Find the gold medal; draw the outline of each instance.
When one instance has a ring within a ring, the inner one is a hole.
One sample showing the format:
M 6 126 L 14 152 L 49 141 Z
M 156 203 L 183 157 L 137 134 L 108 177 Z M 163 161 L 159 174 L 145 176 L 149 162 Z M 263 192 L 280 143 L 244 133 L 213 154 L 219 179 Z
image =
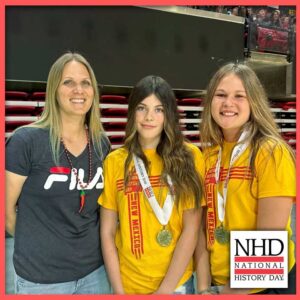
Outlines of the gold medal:
M 215 227 L 214 235 L 216 240 L 221 244 L 225 244 L 229 243 L 230 237 L 229 231 L 224 228 L 223 225 L 221 225 L 216 228 Z
M 157 235 L 156 239 L 159 245 L 163 247 L 169 246 L 171 244 L 172 238 L 172 233 L 167 229 L 163 228 Z

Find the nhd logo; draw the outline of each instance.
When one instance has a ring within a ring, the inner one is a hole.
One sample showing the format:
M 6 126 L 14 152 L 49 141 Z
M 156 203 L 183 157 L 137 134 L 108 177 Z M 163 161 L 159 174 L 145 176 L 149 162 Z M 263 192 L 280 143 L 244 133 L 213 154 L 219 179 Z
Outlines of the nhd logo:
M 288 286 L 287 278 L 288 274 L 288 259 L 287 255 L 288 251 L 288 238 L 287 231 L 231 231 L 230 236 L 230 286 L 233 288 L 270 288 L 274 287 L 279 288 L 287 288 Z

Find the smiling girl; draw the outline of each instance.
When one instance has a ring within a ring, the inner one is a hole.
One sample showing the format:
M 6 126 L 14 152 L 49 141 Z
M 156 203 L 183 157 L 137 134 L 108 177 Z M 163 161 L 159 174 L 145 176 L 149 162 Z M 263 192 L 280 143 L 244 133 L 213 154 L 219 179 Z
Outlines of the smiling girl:
M 112 152 L 105 161 L 105 190 L 98 200 L 101 205 L 101 238 L 106 268 L 115 294 L 193 294 L 193 253 L 196 245 L 200 221 L 201 208 L 203 204 L 201 179 L 204 169 L 202 154 L 198 148 L 185 141 L 180 129 L 175 95 L 167 82 L 158 76 L 146 76 L 133 89 L 129 98 L 128 117 L 124 147 Z
M 206 225 L 207 243 L 210 259 L 208 264 L 200 263 L 206 255 L 203 243 L 199 243 L 196 251 L 198 286 L 199 293 L 207 292 L 211 281 L 212 285 L 219 286 L 220 293 L 249 293 L 258 292 L 247 289 L 230 289 L 229 284 L 230 275 L 229 254 L 229 234 L 231 230 L 289 230 L 289 289 L 266 289 L 260 293 L 295 293 L 295 268 L 294 245 L 291 239 L 290 214 L 296 194 L 295 163 L 294 152 L 280 136 L 268 104 L 268 99 L 262 86 L 253 70 L 244 64 L 230 64 L 226 65 L 217 71 L 208 85 L 202 120 L 201 137 L 204 147 L 204 155 L 206 168 L 204 185 L 207 204 Z M 210 270 L 204 267 L 210 264 Z

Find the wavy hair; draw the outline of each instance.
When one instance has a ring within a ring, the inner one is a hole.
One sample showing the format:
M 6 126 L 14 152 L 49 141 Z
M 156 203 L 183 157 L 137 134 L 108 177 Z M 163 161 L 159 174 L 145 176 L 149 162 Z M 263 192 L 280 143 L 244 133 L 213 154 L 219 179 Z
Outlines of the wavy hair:
M 196 207 L 199 207 L 199 201 L 202 197 L 203 191 L 201 179 L 196 170 L 193 154 L 188 148 L 183 135 L 180 129 L 176 98 L 172 89 L 168 83 L 163 78 L 153 75 L 149 75 L 140 80 L 133 89 L 129 97 L 128 114 L 128 118 L 126 128 L 124 147 L 128 150 L 128 155 L 125 162 L 125 172 L 124 170 L 125 185 L 128 184 L 130 176 L 129 167 L 134 154 L 143 160 L 147 171 L 149 170 L 149 164 L 140 144 L 138 138 L 138 134 L 135 121 L 136 111 L 138 104 L 150 95 L 154 95 L 159 99 L 163 106 L 164 112 L 164 126 L 159 143 L 156 149 L 157 154 L 162 158 L 163 163 L 162 180 L 168 185 L 166 178 L 167 174 L 171 177 L 173 185 L 175 186 L 175 195 L 177 200 L 183 198 L 193 195 L 195 200 Z
M 50 132 L 50 142 L 54 163 L 59 164 L 59 156 L 61 136 L 62 127 L 61 116 L 59 106 L 57 99 L 57 92 L 62 76 L 63 71 L 66 64 L 72 61 L 78 62 L 84 65 L 88 71 L 94 92 L 94 97 L 91 108 L 86 115 L 85 122 L 88 125 L 90 138 L 95 149 L 96 153 L 100 153 L 101 159 L 103 158 L 101 143 L 102 138 L 109 144 L 108 140 L 104 133 L 104 130 L 100 121 L 99 98 L 99 93 L 97 81 L 93 70 L 90 64 L 83 56 L 78 53 L 67 52 L 58 58 L 51 67 L 49 72 L 47 81 L 45 105 L 44 109 L 39 120 L 27 126 L 30 127 L 47 128 Z
M 204 109 L 202 115 L 202 121 L 200 125 L 200 138 L 204 149 L 211 146 L 222 146 L 224 138 L 221 128 L 213 119 L 211 109 L 211 105 L 217 88 L 223 78 L 231 74 L 236 75 L 242 81 L 250 107 L 250 117 L 248 121 L 241 130 L 241 133 L 245 128 L 249 133 L 243 142 L 249 143 L 251 150 L 250 168 L 253 174 L 255 174 L 254 162 L 258 151 L 262 146 L 268 150 L 270 157 L 274 157 L 273 154 L 275 148 L 279 146 L 282 151 L 284 146 L 288 151 L 295 163 L 295 154 L 291 147 L 284 141 L 279 132 L 270 108 L 268 99 L 264 88 L 254 71 L 248 66 L 242 63 L 228 63 L 219 69 L 214 75 L 208 84 L 207 91 L 204 102 Z

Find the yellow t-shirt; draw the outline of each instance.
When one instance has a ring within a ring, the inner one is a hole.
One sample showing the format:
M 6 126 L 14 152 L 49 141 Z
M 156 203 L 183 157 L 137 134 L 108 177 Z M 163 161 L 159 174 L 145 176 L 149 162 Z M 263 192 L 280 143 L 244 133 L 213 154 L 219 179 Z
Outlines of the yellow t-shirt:
M 255 230 L 257 221 L 257 207 L 259 198 L 281 196 L 296 197 L 296 189 L 295 166 L 286 148 L 277 145 L 274 151 L 274 159 L 269 155 L 266 144 L 259 149 L 255 162 L 256 173 L 252 182 L 252 176 L 249 164 L 250 151 L 249 146 L 245 151 L 234 163 L 230 170 L 225 214 L 224 225 L 227 230 Z M 217 242 L 214 238 L 214 229 L 220 225 L 217 212 L 218 207 L 216 194 L 215 170 L 218 152 L 218 147 L 206 150 L 204 154 L 206 167 L 205 178 L 205 192 L 207 204 L 207 245 L 210 252 L 210 260 L 213 283 L 217 285 L 224 285 L 230 279 L 230 260 L 229 243 L 224 245 Z M 225 142 L 222 151 L 222 155 L 220 173 L 220 181 L 218 185 L 219 192 L 223 192 L 223 186 L 228 170 L 231 153 L 236 143 L 229 143 Z M 287 227 L 289 238 L 289 271 L 295 263 L 294 250 L 294 244 L 291 239 L 292 232 L 289 219 Z
M 118 251 L 121 276 L 124 289 L 127 294 L 150 294 L 157 290 L 167 271 L 178 240 L 182 232 L 183 220 L 183 211 L 194 208 L 194 201 L 184 201 L 184 204 L 179 201 L 178 205 L 174 204 L 171 216 L 166 228 L 172 232 L 173 238 L 171 243 L 168 247 L 163 247 L 158 244 L 156 240 L 156 236 L 163 227 L 159 222 L 153 212 L 148 200 L 144 195 L 135 171 L 127 187 L 126 191 L 124 191 L 124 163 L 128 153 L 123 147 L 114 151 L 108 155 L 104 163 L 104 179 L 105 185 L 104 190 L 98 200 L 99 204 L 108 209 L 115 210 L 118 214 L 119 222 L 115 240 Z M 162 207 L 168 191 L 166 186 L 160 187 L 160 175 L 162 171 L 162 160 L 155 150 L 145 150 L 144 152 L 150 164 L 148 175 L 157 200 Z M 204 174 L 204 163 L 201 151 L 195 146 L 191 144 L 186 144 L 193 152 L 197 169 L 202 179 Z M 181 279 L 178 283 L 179 286 L 189 279 L 193 272 L 193 260 L 192 257 Z M 203 207 L 206 204 L 204 198 L 200 200 Z

